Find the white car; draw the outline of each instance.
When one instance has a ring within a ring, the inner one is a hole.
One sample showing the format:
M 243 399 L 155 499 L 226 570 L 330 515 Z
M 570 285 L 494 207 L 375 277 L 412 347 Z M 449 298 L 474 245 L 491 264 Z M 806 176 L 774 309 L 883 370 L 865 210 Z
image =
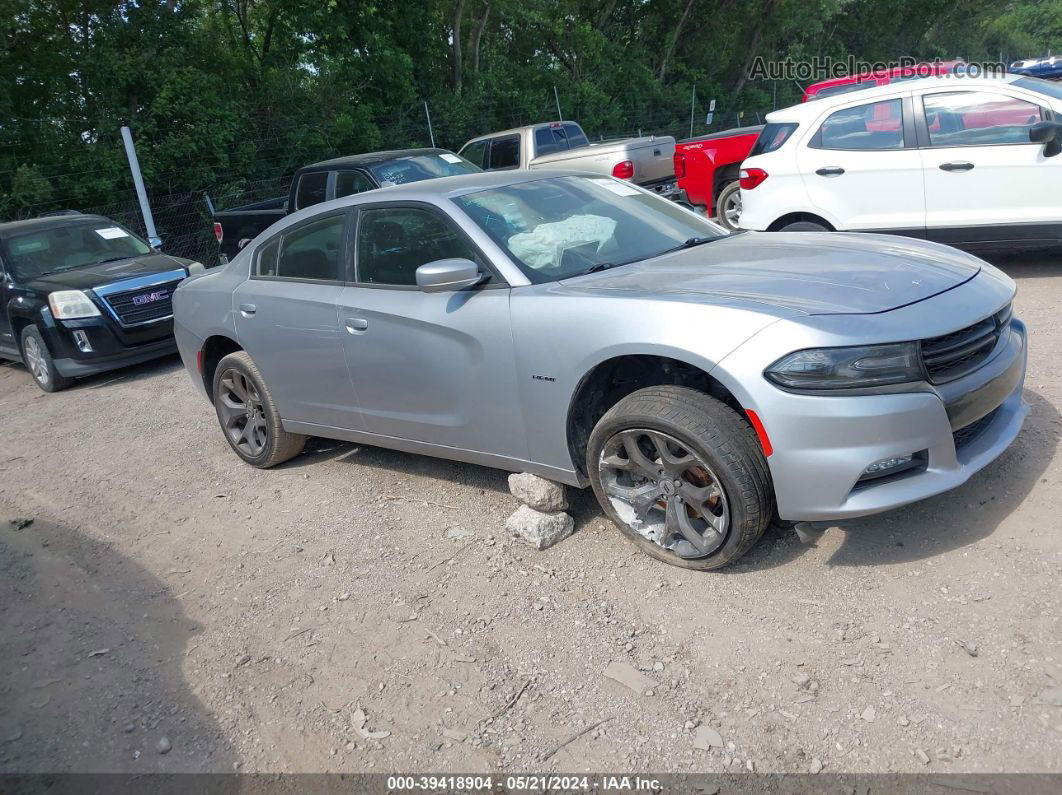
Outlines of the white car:
M 742 163 L 740 228 L 763 231 L 867 231 L 896 233 L 958 245 L 989 245 L 993 243 L 1062 244 L 1062 85 L 1030 77 L 978 78 L 950 75 L 888 85 L 808 103 L 772 113 L 748 158 Z

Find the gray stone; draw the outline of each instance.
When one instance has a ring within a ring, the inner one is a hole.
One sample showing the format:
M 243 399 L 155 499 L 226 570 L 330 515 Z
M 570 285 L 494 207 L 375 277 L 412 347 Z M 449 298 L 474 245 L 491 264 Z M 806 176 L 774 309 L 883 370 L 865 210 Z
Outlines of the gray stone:
M 696 730 L 694 737 L 694 747 L 700 750 L 710 750 L 713 748 L 723 748 L 723 741 L 719 733 L 709 726 L 701 725 Z
M 568 510 L 568 503 L 564 487 L 565 486 L 529 473 L 511 474 L 508 479 L 509 488 L 513 495 L 527 506 L 535 510 L 548 513 Z
M 163 736 L 158 741 L 156 745 L 156 752 L 162 755 L 167 754 L 172 748 L 172 743 L 167 737 Z
M 574 520 L 568 514 L 560 512 L 552 513 L 544 513 L 522 504 L 507 520 L 506 527 L 510 533 L 521 538 L 534 547 L 541 550 L 549 547 L 570 535 L 574 529 Z

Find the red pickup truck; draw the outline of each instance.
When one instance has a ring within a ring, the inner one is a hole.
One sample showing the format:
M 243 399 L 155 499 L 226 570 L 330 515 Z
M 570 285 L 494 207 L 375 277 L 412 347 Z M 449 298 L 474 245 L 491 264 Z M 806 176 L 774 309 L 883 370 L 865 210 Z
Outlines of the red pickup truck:
M 730 229 L 737 229 L 737 220 L 740 214 L 740 188 L 738 180 L 742 161 L 748 156 L 763 126 L 750 126 L 723 131 L 681 141 L 675 146 L 674 165 L 678 186 L 688 197 L 689 202 Z M 825 80 L 808 86 L 801 101 L 807 102 L 814 99 L 920 77 L 954 72 L 962 69 L 963 60 L 922 64 Z

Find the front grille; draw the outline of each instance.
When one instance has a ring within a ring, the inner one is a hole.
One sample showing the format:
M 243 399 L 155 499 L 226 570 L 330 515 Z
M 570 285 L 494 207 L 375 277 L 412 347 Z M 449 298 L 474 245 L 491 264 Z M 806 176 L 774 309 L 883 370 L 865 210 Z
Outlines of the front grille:
M 999 406 L 987 415 L 957 430 L 953 431 L 953 437 L 955 448 L 957 451 L 977 438 L 992 422 L 995 418 L 999 410 Z
M 181 280 L 172 281 L 108 294 L 103 297 L 116 317 L 123 326 L 133 326 L 167 318 L 172 315 L 172 294 Z
M 1009 305 L 1001 311 L 972 325 L 949 334 L 921 341 L 921 354 L 928 378 L 931 383 L 941 383 L 956 379 L 973 371 L 983 364 L 995 348 L 1000 335 L 1010 322 L 1013 307 Z

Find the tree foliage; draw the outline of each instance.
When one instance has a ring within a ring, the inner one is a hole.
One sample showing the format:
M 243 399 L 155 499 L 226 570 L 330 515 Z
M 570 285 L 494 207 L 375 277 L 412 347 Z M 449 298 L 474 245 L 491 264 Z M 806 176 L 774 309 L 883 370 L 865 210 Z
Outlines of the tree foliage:
M 26 215 L 59 207 L 94 207 L 133 199 L 119 129 L 126 122 L 135 132 L 141 164 L 153 195 L 192 197 L 207 192 L 223 201 L 274 194 L 294 167 L 325 156 L 430 143 L 425 102 L 437 144 L 456 148 L 472 135 L 557 116 L 557 101 L 565 117 L 579 120 L 592 136 L 642 132 L 688 132 L 693 91 L 696 132 L 702 132 L 707 100 L 716 98 L 721 122 L 799 101 L 801 85 L 746 80 L 750 60 L 759 54 L 769 59 L 854 56 L 867 61 L 962 56 L 970 60 L 1029 57 L 1062 47 L 1062 0 L 969 0 L 962 4 L 926 3 L 920 0 L 222 0 L 0 0 L 0 216 Z

